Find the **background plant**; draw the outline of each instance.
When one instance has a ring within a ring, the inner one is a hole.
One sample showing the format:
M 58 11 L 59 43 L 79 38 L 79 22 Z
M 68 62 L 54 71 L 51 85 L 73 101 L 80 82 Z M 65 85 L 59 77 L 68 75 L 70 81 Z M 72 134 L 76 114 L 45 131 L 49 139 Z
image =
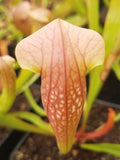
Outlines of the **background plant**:
M 88 26 L 92 29 L 102 34 L 105 41 L 106 48 L 106 52 L 105 63 L 103 66 L 95 68 L 90 74 L 89 90 L 86 102 L 84 108 L 85 108 L 83 116 L 83 123 L 81 129 L 84 133 L 85 130 L 90 111 L 92 108 L 93 103 L 100 91 L 112 67 L 118 79 L 120 74 L 119 63 L 119 35 L 120 37 L 119 30 L 119 20 L 120 12 L 119 14 L 120 7 L 119 0 L 110 0 L 112 1 L 106 0 L 102 1 L 98 0 L 94 1 L 90 0 L 73 0 L 75 1 L 69 0 L 58 1 L 50 0 L 43 0 L 41 1 L 30 1 L 30 5 L 35 6 L 35 8 L 41 7 L 49 9 L 53 15 L 52 19 L 59 17 L 62 18 L 71 23 L 80 26 Z M 0 17 L 0 35 L 1 43 L 4 49 L 4 53 L 2 50 L 2 54 L 8 54 L 7 47 L 12 41 L 19 41 L 23 38 L 23 34 L 16 28 L 12 20 L 12 9 L 18 6 L 18 4 L 23 3 L 20 1 L 6 1 L 6 3 L 1 1 L 2 2 L 0 5 L 2 13 Z M 3 125 L 18 129 L 22 129 L 27 128 L 22 126 L 25 121 L 19 120 L 16 117 L 24 118 L 22 119 L 28 120 L 34 124 L 35 124 L 35 129 L 29 127 L 33 126 L 28 124 L 29 131 L 31 131 L 43 133 L 42 128 L 40 128 L 43 121 L 41 121 L 40 117 L 35 114 L 32 114 L 28 112 L 23 113 L 19 112 L 12 115 L 10 114 L 4 114 L 6 115 L 1 114 L 1 119 L 0 123 Z M 25 70 L 21 70 L 19 76 L 16 81 L 16 91 L 15 95 L 17 95 L 25 90 L 25 94 L 31 105 L 36 112 L 36 113 L 41 115 L 45 115 L 44 111 L 41 110 L 33 99 L 29 89 L 25 89 L 34 82 L 39 76 Z M 96 144 L 94 148 L 94 144 L 90 144 L 90 147 L 85 144 L 81 145 L 81 147 L 100 151 L 102 146 L 102 152 L 108 152 L 113 154 L 119 156 L 117 149 L 119 145 L 113 147 L 111 152 L 111 144 L 103 145 Z M 34 22 L 31 33 L 38 29 L 40 27 L 38 17 L 37 21 L 34 16 L 30 14 L 29 17 L 32 22 Z M 101 23 L 100 18 L 102 14 L 107 9 L 107 15 L 105 20 Z M 104 3 L 104 8 L 100 9 L 100 3 Z M 119 121 L 119 114 L 115 117 L 115 121 Z M 21 127 L 17 128 L 18 127 L 17 122 L 22 123 Z M 15 120 L 13 121 L 17 123 L 9 123 L 10 120 Z M 30 116 L 36 116 L 33 118 L 29 118 Z M 42 122 L 38 124 L 37 120 Z M 31 13 L 34 11 L 32 9 Z M 15 67 L 19 65 L 14 65 Z M 36 128 L 37 125 L 37 130 Z M 52 129 L 51 132 L 52 134 Z
M 0 124 L 3 126 L 11 127 L 12 128 L 21 130 L 37 132 L 40 133 L 45 131 L 41 131 L 40 126 L 44 124 L 45 125 L 47 124 L 45 123 L 40 123 L 39 127 L 37 126 L 33 126 L 32 124 L 26 123 L 15 116 L 13 115 L 9 115 L 9 111 L 11 108 L 17 95 L 25 91 L 25 94 L 32 107 L 34 111 L 41 115 L 45 115 L 45 113 L 34 100 L 30 90 L 28 88 L 35 80 L 39 78 L 39 74 L 36 74 L 36 75 L 29 71 L 20 69 L 19 66 L 11 56 L 14 57 L 14 54 L 9 52 L 8 48 L 10 44 L 11 45 L 14 44 L 19 41 L 23 38 L 23 35 L 15 26 L 12 19 L 12 11 L 16 4 L 20 2 L 21 1 L 16 1 L 14 5 L 13 1 L 1 1 L 0 4 L 1 11 L 0 18 L 0 53 L 2 57 L 0 57 L 1 65 L 0 70 L 1 74 L 0 87 L 1 85 L 0 105 Z M 32 114 L 38 121 L 42 121 L 38 116 L 28 112 L 28 116 L 29 118 Z M 48 131 L 51 135 L 52 133 L 51 129 L 49 125 L 48 124 L 46 128 L 50 128 Z M 16 77 L 15 75 L 16 69 L 19 70 L 19 75 Z M 11 58 L 14 63 L 13 62 L 11 66 Z

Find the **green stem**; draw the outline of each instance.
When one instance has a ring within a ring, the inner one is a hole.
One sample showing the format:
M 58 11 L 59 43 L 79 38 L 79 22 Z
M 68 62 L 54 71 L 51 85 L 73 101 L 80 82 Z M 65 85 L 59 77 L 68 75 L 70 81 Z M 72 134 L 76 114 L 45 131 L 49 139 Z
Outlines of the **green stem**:
M 32 108 L 35 112 L 41 116 L 46 116 L 46 114 L 44 110 L 37 104 L 32 95 L 29 88 L 27 88 L 24 92 L 25 95 Z
M 16 95 L 20 94 L 21 93 L 26 89 L 32 84 L 34 83 L 32 82 L 35 82 L 40 76 L 40 74 L 35 74 L 32 72 L 27 70 L 21 69 L 19 76 L 17 77 L 16 84 Z
M 98 67 L 91 71 L 93 72 L 90 73 L 89 88 L 89 89 L 86 102 L 84 107 L 83 118 L 83 122 L 81 128 L 81 129 L 84 133 L 85 130 L 88 118 L 93 105 L 94 101 L 98 95 L 103 85 L 103 84 L 100 79 L 99 76 L 101 71 L 103 67 L 101 66 Z

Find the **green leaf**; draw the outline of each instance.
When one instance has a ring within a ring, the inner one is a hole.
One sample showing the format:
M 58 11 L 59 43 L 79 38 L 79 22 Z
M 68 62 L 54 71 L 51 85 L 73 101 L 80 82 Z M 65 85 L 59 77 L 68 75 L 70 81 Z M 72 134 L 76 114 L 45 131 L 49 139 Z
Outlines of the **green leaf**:
M 99 66 L 92 70 L 89 77 L 89 88 L 86 102 L 84 107 L 83 118 L 83 122 L 82 126 L 85 130 L 86 125 L 89 115 L 90 112 L 92 108 L 94 101 L 98 95 L 103 85 L 102 81 L 100 79 L 100 73 L 103 68 L 103 64 L 102 66 Z
M 83 26 L 87 24 L 87 16 L 83 16 L 79 14 L 75 14 L 77 15 L 68 16 L 70 17 L 65 18 L 66 21 L 74 25 L 81 26 Z
M 104 33 L 103 34 L 106 46 L 106 56 L 111 53 L 115 45 L 116 41 L 117 40 L 119 35 L 120 35 L 120 1 L 116 0 L 111 0 L 109 10 L 107 15 L 104 29 Z M 118 57 L 118 59 L 113 66 L 113 69 L 118 79 L 120 80 L 120 66 L 119 61 L 120 63 L 120 57 Z M 120 41 L 119 42 L 120 44 Z M 118 46 L 119 48 L 119 45 Z
M 66 16 L 71 12 L 72 8 L 72 4 L 68 2 L 70 1 L 66 0 L 64 1 L 63 1 L 59 3 L 57 1 L 57 5 L 56 3 L 52 11 L 52 12 L 56 18 L 59 17 L 65 17 Z
M 90 28 L 98 32 L 100 32 L 99 16 L 99 0 L 86 0 L 87 9 L 88 15 L 89 28 Z
M 116 0 L 111 0 L 110 5 L 110 7 L 106 18 L 105 25 L 103 32 L 103 36 L 105 41 L 106 51 L 106 57 L 112 52 L 115 46 L 116 40 L 116 39 L 120 33 L 120 1 Z M 87 99 L 86 108 L 84 113 L 83 124 L 85 126 L 91 109 L 94 101 L 98 95 L 103 85 L 102 81 L 100 79 L 100 74 L 104 66 L 100 66 L 102 67 L 96 67 L 90 74 L 89 90 Z M 119 69 L 115 70 L 117 76 L 118 74 L 120 75 L 119 73 L 117 73 L 120 69 L 118 70 Z M 92 20 L 91 21 L 92 23 Z M 116 49 L 117 51 L 117 48 Z
M 114 43 L 113 50 L 112 48 L 112 53 L 110 53 L 108 57 L 107 56 L 106 61 L 108 61 L 108 66 L 106 62 L 105 63 L 107 66 L 107 70 L 110 69 L 112 69 L 113 68 L 115 73 L 116 73 L 117 78 L 120 80 L 120 34 L 118 34 Z M 110 58 L 111 55 L 111 60 Z
M 34 113 L 21 111 L 22 112 L 15 112 L 10 115 L 13 115 L 28 121 L 37 126 L 41 128 L 40 129 L 46 132 L 46 133 L 53 134 L 53 131 L 50 124 L 43 121 L 40 117 L 35 114 Z
M 30 132 L 33 132 L 38 133 L 51 135 L 52 134 L 50 129 L 49 131 L 49 127 L 47 132 L 46 130 L 45 130 L 39 126 L 40 127 L 36 126 L 35 126 L 26 122 L 23 121 L 15 117 L 14 115 L 10 114 L 6 115 L 8 114 L 0 114 L 0 125 L 3 126 L 18 130 Z
M 102 86 L 102 83 L 99 77 L 99 75 L 103 67 L 99 66 L 97 67 L 93 70 L 91 71 L 89 79 L 89 87 L 87 99 L 85 104 L 84 107 L 83 120 L 82 129 L 85 130 L 86 125 L 88 117 L 94 101 L 96 98 Z M 89 26 L 90 28 L 98 32 L 100 32 L 99 17 L 99 0 L 94 1 L 92 0 L 86 0 L 88 16 Z
M 120 1 L 118 0 L 111 0 L 109 10 L 106 18 L 105 23 L 103 34 L 104 40 L 105 40 L 106 50 L 106 56 L 111 53 L 115 44 L 116 40 L 116 39 L 120 33 Z
M 108 153 L 118 157 L 120 157 L 120 144 L 115 144 L 103 143 L 101 144 L 84 144 L 80 145 L 81 148 L 93 151 L 100 152 Z
M 86 15 L 86 10 L 85 1 L 83 0 L 68 0 L 68 2 L 72 4 L 73 10 L 77 12 L 77 13 L 82 15 Z

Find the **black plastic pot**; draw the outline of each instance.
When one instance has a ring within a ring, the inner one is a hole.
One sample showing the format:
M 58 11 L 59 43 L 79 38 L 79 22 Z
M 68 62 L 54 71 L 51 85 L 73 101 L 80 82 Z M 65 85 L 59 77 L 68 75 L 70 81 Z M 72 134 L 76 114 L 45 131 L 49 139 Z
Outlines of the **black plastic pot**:
M 4 142 L 0 147 L 0 159 L 3 160 L 8 160 L 9 158 L 9 156 L 13 150 L 14 147 L 16 147 L 16 144 L 20 141 L 23 136 L 24 138 L 25 132 L 13 131 L 8 135 L 8 136 Z

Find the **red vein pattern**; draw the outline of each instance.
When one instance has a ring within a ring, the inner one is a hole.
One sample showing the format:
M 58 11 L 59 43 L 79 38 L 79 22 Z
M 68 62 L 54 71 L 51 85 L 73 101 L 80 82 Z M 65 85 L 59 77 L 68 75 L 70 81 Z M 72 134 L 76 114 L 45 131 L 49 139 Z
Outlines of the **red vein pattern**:
M 104 43 L 102 37 L 97 33 L 93 31 L 74 26 L 60 19 L 56 19 L 32 35 L 20 42 L 16 49 L 16 54 L 18 61 L 23 68 L 29 69 L 41 72 L 42 80 L 41 92 L 43 105 L 47 113 L 50 122 L 55 134 L 59 148 L 62 153 L 66 153 L 70 150 L 73 143 L 76 130 L 78 124 L 81 116 L 86 95 L 86 84 L 85 77 L 86 71 L 93 68 L 94 66 L 102 64 L 104 57 Z M 100 51 L 99 48 L 103 48 Z

